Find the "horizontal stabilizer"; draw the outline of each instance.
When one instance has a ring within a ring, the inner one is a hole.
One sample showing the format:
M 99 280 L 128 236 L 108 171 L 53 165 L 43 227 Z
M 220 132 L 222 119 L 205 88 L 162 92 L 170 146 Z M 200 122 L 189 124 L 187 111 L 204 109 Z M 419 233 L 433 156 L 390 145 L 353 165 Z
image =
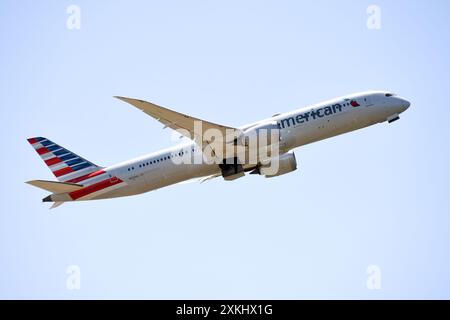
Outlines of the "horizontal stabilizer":
M 63 202 L 54 202 L 53 205 L 48 209 L 53 209 L 60 206 L 61 205 L 65 203 Z
M 38 180 L 35 180 L 26 182 L 27 183 L 34 186 L 48 191 L 54 193 L 58 194 L 61 193 L 66 193 L 81 189 L 83 188 L 83 186 L 78 184 L 52 181 Z

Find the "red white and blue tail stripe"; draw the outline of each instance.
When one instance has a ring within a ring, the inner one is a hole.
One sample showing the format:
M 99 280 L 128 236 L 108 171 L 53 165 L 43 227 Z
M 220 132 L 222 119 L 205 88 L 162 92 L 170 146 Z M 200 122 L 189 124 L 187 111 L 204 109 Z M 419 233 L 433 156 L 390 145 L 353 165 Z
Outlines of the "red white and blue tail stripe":
M 67 182 L 76 183 L 88 177 L 92 173 L 101 170 L 102 168 L 96 165 L 68 150 L 43 137 L 36 137 L 28 139 L 29 144 L 30 143 L 58 180 L 62 182 Z

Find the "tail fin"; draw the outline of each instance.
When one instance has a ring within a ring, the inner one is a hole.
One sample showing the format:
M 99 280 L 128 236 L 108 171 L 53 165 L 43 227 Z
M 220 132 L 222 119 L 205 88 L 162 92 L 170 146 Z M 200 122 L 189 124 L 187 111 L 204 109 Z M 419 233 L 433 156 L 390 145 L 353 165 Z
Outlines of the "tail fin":
M 77 182 L 80 177 L 87 175 L 102 168 L 77 155 L 70 151 L 56 144 L 48 139 L 41 137 L 36 137 L 28 139 L 28 141 L 33 147 L 55 176 L 60 182 Z

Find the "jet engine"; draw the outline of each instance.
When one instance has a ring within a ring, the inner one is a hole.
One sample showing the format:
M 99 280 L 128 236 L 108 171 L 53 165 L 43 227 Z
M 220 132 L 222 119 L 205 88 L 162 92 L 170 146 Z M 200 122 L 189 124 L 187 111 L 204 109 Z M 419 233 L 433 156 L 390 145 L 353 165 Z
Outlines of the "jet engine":
M 273 158 L 266 162 L 259 165 L 256 169 L 251 172 L 251 174 L 258 174 L 263 175 L 267 178 L 277 177 L 297 170 L 297 163 L 295 155 L 293 151 L 289 152 Z

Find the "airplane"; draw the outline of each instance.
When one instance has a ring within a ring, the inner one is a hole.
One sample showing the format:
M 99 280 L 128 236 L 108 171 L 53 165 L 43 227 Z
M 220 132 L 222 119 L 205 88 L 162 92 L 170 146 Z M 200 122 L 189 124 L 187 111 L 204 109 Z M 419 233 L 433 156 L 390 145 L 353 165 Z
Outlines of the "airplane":
M 235 128 L 198 119 L 143 100 L 121 97 L 115 97 L 128 103 L 170 128 L 189 138 L 189 142 L 106 167 L 99 166 L 79 156 L 44 137 L 36 137 L 27 139 L 51 171 L 58 181 L 34 180 L 26 183 L 51 192 L 42 202 L 53 202 L 51 209 L 67 202 L 115 198 L 140 194 L 193 179 L 202 182 L 221 176 L 229 182 L 242 177 L 248 172 L 270 178 L 280 176 L 297 170 L 297 162 L 293 149 L 311 143 L 383 122 L 391 123 L 399 119 L 399 114 L 408 109 L 411 103 L 405 99 L 388 91 L 366 91 L 329 100 L 289 112 L 277 114 L 269 118 L 250 124 Z M 249 144 L 249 138 L 264 130 L 276 132 L 275 138 L 266 140 L 266 144 Z M 256 158 L 251 161 L 244 156 L 249 154 L 250 149 L 258 151 Z M 231 152 L 223 153 L 223 146 L 230 147 Z M 202 161 L 180 161 L 194 158 Z M 273 162 L 275 170 L 268 170 Z M 208 135 L 208 131 L 213 131 L 216 135 Z M 258 152 L 264 148 L 267 152 Z

